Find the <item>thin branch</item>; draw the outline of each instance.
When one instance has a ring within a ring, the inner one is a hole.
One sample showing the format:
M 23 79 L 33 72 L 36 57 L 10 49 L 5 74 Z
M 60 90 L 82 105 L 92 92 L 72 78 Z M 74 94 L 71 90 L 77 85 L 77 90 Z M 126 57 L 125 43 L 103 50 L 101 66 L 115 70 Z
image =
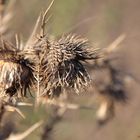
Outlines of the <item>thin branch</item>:
M 81 109 L 88 109 L 92 110 L 96 108 L 92 107 L 86 106 L 82 106 L 77 104 L 67 103 L 69 102 L 66 103 L 61 101 L 51 100 L 48 99 L 47 102 L 48 104 L 60 107 L 61 108 L 67 107 L 65 108 L 74 110 Z
M 16 107 L 8 105 L 6 105 L 5 108 L 6 111 L 11 111 L 12 112 L 16 111 L 21 117 L 25 119 L 26 117 L 25 116 L 21 111 L 21 110 Z
M 0 125 L 1 123 L 5 112 L 5 108 L 3 103 L 1 101 L 0 106 Z
M 31 43 L 35 42 L 33 41 L 35 37 L 35 36 L 37 33 L 37 31 L 40 25 L 41 19 L 41 13 L 38 17 L 38 18 L 32 32 L 30 36 L 29 37 L 28 41 L 26 43 L 25 48 L 28 48 L 31 44 Z
M 36 76 L 37 84 L 37 88 L 36 97 L 35 104 L 35 108 L 37 108 L 39 104 L 40 92 L 40 62 L 37 68 L 37 78 Z
M 12 0 L 8 1 L 8 4 L 9 5 L 5 6 L 6 0 L 0 0 L 0 34 L 5 34 L 8 28 L 10 22 L 9 21 L 13 18 L 14 14 L 14 8 L 13 8 L 16 4 L 16 0 Z
M 18 34 L 15 35 L 16 44 L 16 48 L 19 49 L 20 49 L 20 40 Z
M 51 134 L 55 125 L 59 122 L 60 122 L 67 108 L 66 107 L 62 107 L 62 108 L 57 106 L 56 108 L 53 108 L 53 114 L 51 115 L 49 120 L 44 128 L 43 133 L 41 139 L 42 140 L 46 140 L 50 139 Z
M 45 33 L 46 19 L 46 17 L 48 13 L 54 2 L 54 0 L 52 0 L 52 1 L 44 13 L 42 19 L 41 28 L 41 32 L 40 33 L 41 37 L 44 37 Z
M 121 35 L 114 41 L 106 48 L 105 49 L 105 55 L 106 55 L 112 52 L 117 49 L 117 47 L 121 46 L 119 44 L 125 39 L 126 35 L 124 34 Z
M 41 122 L 38 122 L 32 126 L 27 130 L 24 132 L 20 134 L 11 134 L 9 138 L 5 139 L 8 140 L 23 140 L 24 139 L 29 135 L 43 124 L 43 121 L 39 121 Z
M 34 106 L 32 105 L 34 104 L 30 103 L 19 102 L 18 101 L 17 106 Z

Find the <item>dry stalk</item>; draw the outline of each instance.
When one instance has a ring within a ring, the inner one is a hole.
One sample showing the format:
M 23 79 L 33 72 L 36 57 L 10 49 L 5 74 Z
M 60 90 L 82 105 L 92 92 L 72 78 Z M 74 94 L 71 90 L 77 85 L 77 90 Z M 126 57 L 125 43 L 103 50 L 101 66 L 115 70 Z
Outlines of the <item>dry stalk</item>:
M 49 17 L 46 21 L 47 15 L 54 2 L 54 0 L 52 0 L 52 1 L 44 13 L 42 17 L 41 29 L 40 36 L 43 37 L 45 36 L 45 28 L 46 24 L 49 19 Z
M 51 1 L 53 2 L 51 2 L 46 10 L 46 11 L 39 15 L 34 27 L 32 32 L 30 36 L 29 37 L 28 41 L 26 43 L 25 48 L 32 48 L 34 43 L 35 42 L 39 39 L 45 36 L 45 28 L 47 23 L 51 16 L 48 16 L 47 18 L 48 13 L 54 2 L 54 0 Z M 39 31 L 39 37 L 37 40 L 38 29 Z
M 64 113 L 65 113 L 66 109 L 66 107 L 60 107 L 62 108 L 56 107 L 55 108 L 54 106 L 53 111 L 52 115 L 51 115 L 49 120 L 45 126 L 43 130 L 43 134 L 42 135 L 41 140 L 47 140 L 51 139 L 51 134 L 53 130 L 53 129 L 57 123 L 61 121 L 62 118 Z
M 47 104 L 52 105 L 53 105 L 60 108 L 64 108 L 64 107 L 71 110 L 83 109 L 87 109 L 92 110 L 96 108 L 93 107 L 80 105 L 78 104 L 71 103 L 60 101 L 58 101 L 54 99 L 52 100 L 48 99 L 47 102 Z
M 32 126 L 24 132 L 19 134 L 12 134 L 5 140 L 22 140 L 26 138 L 28 136 L 34 131 L 38 128 L 43 124 L 43 121 L 39 121 L 41 122 L 38 122 Z
M 118 38 L 117 36 L 117 40 L 116 38 L 115 41 L 113 41 L 107 48 L 106 47 L 104 52 L 105 54 L 106 55 L 107 55 L 114 52 L 114 50 L 115 52 L 117 48 L 121 46 L 120 45 L 124 40 L 126 37 L 126 35 L 125 34 L 121 34 Z
M 1 101 L 0 106 L 0 126 L 2 121 L 5 111 L 5 108 L 3 103 Z
M 15 131 L 15 123 L 13 119 L 9 119 L 9 117 L 7 117 L 9 116 L 8 112 L 16 112 L 23 118 L 25 118 L 25 116 L 22 112 L 18 107 L 21 106 L 30 106 L 32 105 L 27 103 L 21 102 L 13 102 L 12 103 L 12 99 L 10 99 L 11 101 L 6 101 L 5 97 L 2 101 L 2 98 L 1 100 L 0 104 L 1 102 L 0 115 L 0 138 L 1 140 L 5 140 L 8 136 L 9 137 L 10 134 L 13 133 L 14 129 Z M 8 116 L 6 115 L 8 114 Z M 8 122 L 7 120 L 8 118 Z
M 9 24 L 11 20 L 12 19 L 14 14 L 13 9 L 14 5 L 15 7 L 16 0 L 9 1 L 8 5 L 6 5 L 6 1 L 8 0 L 1 0 L 0 3 L 0 35 L 4 35 L 4 36 L 8 35 L 8 36 L 12 34 L 9 32 L 8 33 L 9 25 Z

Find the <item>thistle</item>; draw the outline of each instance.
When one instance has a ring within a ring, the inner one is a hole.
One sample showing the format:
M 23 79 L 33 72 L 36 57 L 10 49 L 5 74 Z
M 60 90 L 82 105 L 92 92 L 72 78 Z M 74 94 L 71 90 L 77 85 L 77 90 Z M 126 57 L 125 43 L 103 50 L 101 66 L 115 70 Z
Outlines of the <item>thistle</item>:
M 97 77 L 95 84 L 96 92 L 101 102 L 100 101 L 100 106 L 97 112 L 97 117 L 99 124 L 103 124 L 113 117 L 115 113 L 115 109 L 116 103 L 126 103 L 127 99 L 128 99 L 126 91 L 126 80 L 125 82 L 126 77 L 130 76 L 130 75 L 122 71 L 114 66 L 112 61 L 115 59 L 110 59 L 109 56 L 119 45 L 124 39 L 125 37 L 125 35 L 121 35 L 108 47 L 104 49 L 103 53 L 104 57 L 101 61 L 101 58 L 98 62 L 98 59 L 94 65 L 93 64 L 92 70 L 98 72 L 106 72 L 108 73 L 103 75 L 103 79 L 101 79 Z M 104 75 L 107 75 L 107 79 L 106 81 L 102 80 L 105 79 Z
M 29 91 L 33 80 L 33 73 L 32 75 L 33 68 L 32 70 L 33 65 L 29 60 L 25 58 L 24 53 L 25 55 L 24 50 L 19 50 L 21 49 L 17 48 L 5 41 L 2 41 L 0 47 L 0 92 L 1 96 L 6 96 L 8 95 L 10 97 L 14 96 L 21 97 L 26 96 L 27 90 Z
M 127 94 L 125 88 L 125 79 L 124 75 L 121 74 L 121 71 L 116 68 L 111 64 L 110 60 L 104 60 L 102 64 L 97 66 L 96 67 L 98 71 L 103 71 L 108 70 L 108 78 L 110 79 L 109 82 L 103 83 L 96 83 L 96 88 L 99 94 L 98 96 L 100 97 L 101 101 L 100 106 L 97 112 L 97 117 L 99 124 L 103 124 L 113 117 L 115 113 L 115 108 L 116 102 L 126 103 L 127 99 L 128 99 Z
M 43 93 L 40 94 L 44 95 L 48 95 L 50 97 L 56 96 L 63 92 L 66 89 L 72 89 L 77 93 L 79 93 L 80 89 L 83 89 L 89 85 L 91 79 L 86 69 L 83 64 L 86 60 L 89 60 L 94 59 L 92 60 L 98 59 L 99 55 L 97 51 L 92 48 L 89 44 L 88 40 L 84 39 L 81 39 L 81 38 L 74 35 L 67 35 L 69 36 L 64 36 L 57 40 L 50 40 L 46 37 L 40 39 L 35 45 L 36 51 L 38 47 L 40 49 L 44 50 L 39 52 L 43 55 L 41 62 L 41 72 L 42 70 L 41 78 L 42 82 L 44 85 Z M 42 53 L 41 52 L 44 52 L 44 54 Z

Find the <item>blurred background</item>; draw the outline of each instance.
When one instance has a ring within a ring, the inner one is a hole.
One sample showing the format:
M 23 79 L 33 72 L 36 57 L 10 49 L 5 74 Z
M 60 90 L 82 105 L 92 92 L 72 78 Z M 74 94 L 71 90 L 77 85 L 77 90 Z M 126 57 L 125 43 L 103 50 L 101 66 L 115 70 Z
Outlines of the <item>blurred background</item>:
M 140 58 L 140 1 L 136 0 L 132 1 L 133 0 L 55 0 L 55 1 L 50 11 L 50 15 L 52 15 L 47 25 L 46 29 L 48 34 L 58 37 L 63 34 L 70 33 L 74 33 L 87 38 L 93 43 L 93 46 L 103 48 L 101 47 L 106 47 L 118 37 L 122 34 L 125 34 L 126 36 L 125 40 L 121 43 L 121 47 L 117 52 L 120 57 L 119 65 L 123 70 L 133 74 L 140 80 L 140 64 L 139 66 Z M 95 110 L 84 110 L 86 109 L 74 110 L 68 110 L 61 121 L 57 123 L 53 131 L 52 138 L 55 140 L 121 140 L 140 140 L 140 96 L 139 89 L 140 91 L 139 83 L 135 82 L 132 82 L 127 90 L 128 95 L 129 99 L 127 104 L 118 104 L 116 108 L 115 118 L 111 120 L 102 127 L 97 127 L 96 116 L 95 112 L 96 110 L 96 104 L 95 106 Z M 19 33 L 22 37 L 25 42 L 27 40 L 32 30 L 36 20 L 38 16 L 41 11 L 46 9 L 51 1 L 47 0 L 32 0 L 28 1 L 22 0 L 18 0 L 14 10 L 16 11 L 14 16 L 12 20 L 11 27 L 14 32 Z M 38 112 L 34 112 L 29 108 L 23 108 L 23 110 L 26 115 L 26 119 L 21 121 L 17 125 L 21 131 L 25 130 L 34 123 L 39 120 L 43 117 L 47 121 L 48 118 L 45 110 L 42 106 Z M 71 98 L 72 102 L 84 105 L 88 104 L 94 96 L 94 90 L 89 93 L 83 93 L 79 95 L 73 93 Z M 27 138 L 27 140 L 38 140 L 40 136 L 41 129 L 39 129 L 36 131 Z

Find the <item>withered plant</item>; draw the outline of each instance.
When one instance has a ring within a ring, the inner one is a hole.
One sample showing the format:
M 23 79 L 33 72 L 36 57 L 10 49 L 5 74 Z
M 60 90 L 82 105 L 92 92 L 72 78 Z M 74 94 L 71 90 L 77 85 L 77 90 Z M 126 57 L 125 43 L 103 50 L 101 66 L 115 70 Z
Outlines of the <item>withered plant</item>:
M 124 78 L 121 74 L 120 70 L 116 69 L 108 57 L 109 54 L 114 51 L 124 38 L 124 36 L 120 36 L 112 45 L 104 49 L 95 49 L 88 40 L 72 34 L 64 35 L 58 38 L 57 37 L 52 39 L 45 31 L 45 26 L 48 19 L 47 16 L 49 10 L 53 3 L 52 1 L 47 10 L 43 14 L 39 16 L 34 28 L 34 29 L 27 42 L 22 44 L 16 36 L 16 45 L 13 45 L 1 38 L 0 49 L 0 124 L 2 120 L 4 113 L 9 110 L 16 111 L 22 116 L 24 117 L 21 111 L 17 109 L 18 101 L 24 100 L 24 96 L 25 97 L 30 93 L 30 89 L 35 89 L 35 100 L 37 105 L 45 99 L 47 101 L 44 103 L 48 103 L 56 107 L 52 116 L 48 125 L 48 122 L 44 128 L 42 136 L 42 140 L 48 139 L 50 134 L 55 124 L 60 121 L 66 109 L 78 109 L 82 108 L 81 106 L 74 104 L 70 104 L 67 102 L 58 102 L 55 100 L 65 94 L 69 94 L 70 92 L 74 92 L 78 94 L 82 91 L 87 89 L 91 83 L 91 78 L 86 67 L 88 61 L 92 62 L 91 64 L 92 71 L 103 71 L 107 70 L 108 72 L 109 81 L 104 83 L 100 83 L 96 82 L 97 78 L 93 81 L 95 90 L 101 98 L 101 103 L 97 113 L 97 116 L 100 124 L 104 123 L 111 118 L 114 114 L 114 106 L 116 101 L 126 102 L 127 97 L 125 91 L 125 85 Z M 0 28 L 0 32 L 3 36 L 7 28 L 6 24 L 4 18 L 5 13 L 3 7 L 5 3 L 5 0 L 0 0 L 0 11 L 1 19 Z M 27 132 L 31 132 L 35 129 L 30 130 L 20 135 L 8 135 L 7 138 L 9 140 L 15 139 L 20 140 L 24 139 L 29 133 Z M 37 124 L 36 128 L 42 124 L 42 123 Z M 82 107 L 87 109 L 88 107 Z
M 115 111 L 115 107 L 117 103 L 121 103 L 125 104 L 127 102 L 128 96 L 127 92 L 126 91 L 127 80 L 126 80 L 129 76 L 129 79 L 134 80 L 134 77 L 126 72 L 121 70 L 118 66 L 115 66 L 113 61 L 117 59 L 113 57 L 109 57 L 112 53 L 116 51 L 116 49 L 124 39 L 125 37 L 125 35 L 121 35 L 109 46 L 102 51 L 103 53 L 103 59 L 97 60 L 91 67 L 92 71 L 100 74 L 102 73 L 105 75 L 99 76 L 97 73 L 97 75 L 94 82 L 95 95 L 96 94 L 98 98 L 96 99 L 99 99 L 100 105 L 97 111 L 97 119 L 99 123 L 99 124 L 103 124 L 107 122 L 112 118 L 114 117 Z
M 99 55 L 97 51 L 91 48 L 87 40 L 79 38 L 79 37 L 72 35 L 67 35 L 69 36 L 64 36 L 58 40 L 51 40 L 49 41 L 47 37 L 42 38 L 36 43 L 35 48 L 43 48 L 42 51 L 44 52 L 43 57 L 41 63 L 41 73 L 42 71 L 41 77 L 44 87 L 43 92 L 41 92 L 41 95 L 46 95 L 50 97 L 57 96 L 65 90 L 68 89 L 74 89 L 75 93 L 79 93 L 79 89 L 83 89 L 89 85 L 90 81 L 90 77 L 82 62 L 93 59 L 93 60 L 98 59 Z

